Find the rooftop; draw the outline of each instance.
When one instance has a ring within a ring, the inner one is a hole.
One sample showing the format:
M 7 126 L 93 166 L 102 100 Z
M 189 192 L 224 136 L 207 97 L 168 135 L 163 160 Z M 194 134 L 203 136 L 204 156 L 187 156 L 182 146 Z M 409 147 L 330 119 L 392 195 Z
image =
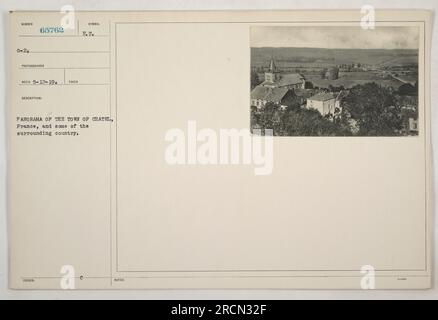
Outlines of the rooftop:
M 309 98 L 309 97 L 313 96 L 316 90 L 314 89 L 307 89 L 295 88 L 294 91 L 295 95 L 301 97 L 305 98 Z
M 331 93 L 321 92 L 309 98 L 308 99 L 308 100 L 321 101 L 326 101 L 328 100 L 335 99 L 335 98 Z
M 298 84 L 302 84 L 305 78 L 301 75 L 296 73 L 292 73 L 290 74 L 281 74 L 279 75 L 279 79 L 273 83 L 268 81 L 264 81 L 261 85 L 273 85 L 281 87 L 282 86 L 294 85 Z
M 266 87 L 262 85 L 260 85 L 256 87 L 251 91 L 251 99 L 263 100 L 271 102 L 279 103 L 284 97 L 289 90 L 290 89 L 284 88 L 272 88 Z
M 277 81 L 280 86 L 287 85 L 300 84 L 303 82 L 304 78 L 301 74 L 295 73 L 291 73 L 293 74 L 284 74 L 280 75 L 280 79 Z

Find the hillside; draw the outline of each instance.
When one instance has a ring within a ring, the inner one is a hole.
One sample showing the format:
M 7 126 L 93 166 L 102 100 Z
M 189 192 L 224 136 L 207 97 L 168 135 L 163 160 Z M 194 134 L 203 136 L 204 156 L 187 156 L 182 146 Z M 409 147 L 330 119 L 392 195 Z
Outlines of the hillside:
M 265 47 L 259 48 L 251 48 L 251 65 L 256 67 L 265 65 L 273 55 L 279 66 L 284 65 L 288 67 L 299 66 L 323 66 L 343 64 L 356 63 L 375 65 L 386 65 L 384 66 L 411 64 L 417 64 L 418 60 L 418 50 L 412 49 L 393 49 L 389 50 L 383 49 L 337 49 L 315 48 L 302 48 L 280 47 L 277 48 Z

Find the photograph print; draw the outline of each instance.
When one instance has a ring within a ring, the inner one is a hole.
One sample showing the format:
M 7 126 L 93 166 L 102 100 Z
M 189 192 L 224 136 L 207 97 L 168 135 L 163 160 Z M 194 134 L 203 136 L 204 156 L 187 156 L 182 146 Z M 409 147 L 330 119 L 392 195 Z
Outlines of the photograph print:
M 264 134 L 264 129 L 272 129 L 275 136 L 417 136 L 419 131 L 418 114 L 418 98 L 419 28 L 404 26 L 377 26 L 373 29 L 363 29 L 359 26 L 322 27 L 272 26 L 251 27 L 250 35 L 251 55 L 250 94 L 250 121 L 251 131 L 255 134 Z

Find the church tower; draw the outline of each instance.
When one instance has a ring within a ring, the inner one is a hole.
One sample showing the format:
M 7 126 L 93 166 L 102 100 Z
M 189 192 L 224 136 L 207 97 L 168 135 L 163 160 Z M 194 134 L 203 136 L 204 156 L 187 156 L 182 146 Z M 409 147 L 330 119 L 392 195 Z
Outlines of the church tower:
M 273 56 L 270 61 L 269 68 L 267 72 L 265 72 L 265 81 L 274 83 L 278 78 L 278 73 Z

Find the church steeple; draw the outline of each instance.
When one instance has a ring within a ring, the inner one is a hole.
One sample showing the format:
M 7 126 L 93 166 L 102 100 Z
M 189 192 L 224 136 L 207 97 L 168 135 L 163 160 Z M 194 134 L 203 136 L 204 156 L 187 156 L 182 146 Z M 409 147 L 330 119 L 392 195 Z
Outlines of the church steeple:
M 272 57 L 270 61 L 269 70 L 272 73 L 276 72 L 276 68 L 274 58 Z
M 278 77 L 278 73 L 277 68 L 275 64 L 275 61 L 272 55 L 269 65 L 269 68 L 267 72 L 265 72 L 265 81 L 268 82 L 274 83 L 276 81 Z

